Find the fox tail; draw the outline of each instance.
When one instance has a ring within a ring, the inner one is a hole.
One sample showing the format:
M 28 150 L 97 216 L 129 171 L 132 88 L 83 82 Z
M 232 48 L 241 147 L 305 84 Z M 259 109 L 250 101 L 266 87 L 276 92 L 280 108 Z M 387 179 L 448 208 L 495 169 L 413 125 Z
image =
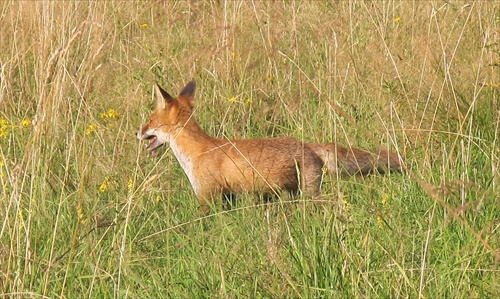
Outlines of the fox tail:
M 347 176 L 356 175 L 365 175 L 373 173 L 401 172 L 403 169 L 402 160 L 397 153 L 391 152 L 381 148 L 377 153 L 372 153 L 368 151 L 354 148 L 347 148 L 339 146 L 333 143 L 327 143 L 325 144 L 308 144 L 310 148 L 314 151 L 323 162 L 328 171 L 333 175 Z

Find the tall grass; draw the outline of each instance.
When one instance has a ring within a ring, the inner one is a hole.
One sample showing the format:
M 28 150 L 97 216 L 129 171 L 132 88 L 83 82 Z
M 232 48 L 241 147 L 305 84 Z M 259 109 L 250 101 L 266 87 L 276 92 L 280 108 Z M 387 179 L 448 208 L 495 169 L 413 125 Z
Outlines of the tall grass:
M 495 2 L 414 2 L 315 1 L 307 2 L 229 1 L 153 2 L 79 1 L 4 1 L 0 5 L 0 295 L 4 298 L 200 298 L 349 298 L 406 297 L 415 298 L 500 297 L 499 202 L 500 70 L 500 5 Z M 241 196 L 233 210 L 218 209 L 208 216 L 199 215 L 197 201 L 183 172 L 166 146 L 157 157 L 150 157 L 134 135 L 153 107 L 152 85 L 157 82 L 174 94 L 192 78 L 198 81 L 196 117 L 206 131 L 215 136 L 233 138 L 273 136 L 291 136 L 305 141 L 332 142 L 370 149 L 386 147 L 406 157 L 407 174 L 344 179 L 329 177 L 324 186 L 324 202 L 313 205 L 299 198 L 291 203 L 258 204 L 252 196 Z

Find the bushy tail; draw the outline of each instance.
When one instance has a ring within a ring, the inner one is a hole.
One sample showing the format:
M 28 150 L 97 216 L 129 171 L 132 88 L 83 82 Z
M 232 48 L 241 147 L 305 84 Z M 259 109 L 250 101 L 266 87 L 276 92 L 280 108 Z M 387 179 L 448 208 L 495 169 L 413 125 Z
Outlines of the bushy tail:
M 328 143 L 324 144 L 307 144 L 323 161 L 326 167 L 331 174 L 344 176 L 351 175 L 365 175 L 378 172 L 379 173 L 385 173 L 389 171 L 402 172 L 402 160 L 401 160 L 397 153 L 392 152 L 382 149 L 375 153 L 364 150 L 352 148 L 345 148 L 332 143 Z

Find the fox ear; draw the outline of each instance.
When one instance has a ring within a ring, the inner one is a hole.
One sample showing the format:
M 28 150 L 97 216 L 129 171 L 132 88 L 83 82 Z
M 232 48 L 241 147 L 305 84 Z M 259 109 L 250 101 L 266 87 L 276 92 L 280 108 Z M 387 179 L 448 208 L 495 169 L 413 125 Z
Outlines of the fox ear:
M 163 109 L 167 108 L 166 107 L 166 104 L 170 103 L 175 100 L 164 90 L 159 86 L 161 85 L 156 84 L 155 88 L 157 100 L 157 107 Z
M 183 88 L 179 95 L 179 97 L 182 97 L 186 99 L 191 107 L 192 108 L 194 108 L 194 98 L 196 86 L 196 84 L 194 80 L 192 80 Z

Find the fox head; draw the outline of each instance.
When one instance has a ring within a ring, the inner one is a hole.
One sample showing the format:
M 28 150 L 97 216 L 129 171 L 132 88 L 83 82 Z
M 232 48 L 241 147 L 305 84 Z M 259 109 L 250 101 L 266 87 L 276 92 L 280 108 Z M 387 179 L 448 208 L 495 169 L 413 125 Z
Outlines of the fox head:
M 183 88 L 179 95 L 175 99 L 171 96 L 157 84 L 155 89 L 157 100 L 157 106 L 151 115 L 149 123 L 143 126 L 143 127 L 137 134 L 137 138 L 141 140 L 149 140 L 147 147 L 147 151 L 152 151 L 164 144 L 170 142 L 171 138 L 175 138 L 177 130 L 182 129 L 190 119 L 194 108 L 194 97 L 196 86 L 195 81 L 191 81 Z

